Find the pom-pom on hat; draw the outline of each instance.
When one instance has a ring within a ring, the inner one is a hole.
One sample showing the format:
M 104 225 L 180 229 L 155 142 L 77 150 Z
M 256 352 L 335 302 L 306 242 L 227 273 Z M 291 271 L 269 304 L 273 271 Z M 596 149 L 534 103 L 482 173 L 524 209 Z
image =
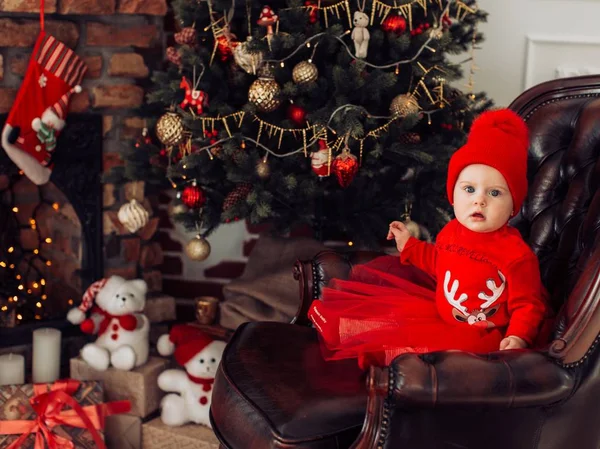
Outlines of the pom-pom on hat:
M 183 366 L 197 354 L 214 341 L 205 333 L 199 329 L 193 326 L 183 324 L 174 326 L 171 330 L 168 336 L 170 350 L 162 350 L 159 348 L 160 355 L 169 355 L 174 352 L 174 358 L 179 365 Z
M 493 167 L 501 173 L 507 182 L 513 201 L 513 212 L 516 213 L 520 208 L 526 196 L 528 184 L 527 177 L 527 161 L 529 141 L 529 135 L 527 126 L 522 118 L 514 112 L 508 109 L 501 109 L 482 113 L 473 123 L 466 144 L 455 152 L 450 160 L 448 171 L 447 188 L 447 195 L 452 204 L 455 184 L 462 170 L 469 165 L 476 164 L 483 164 Z

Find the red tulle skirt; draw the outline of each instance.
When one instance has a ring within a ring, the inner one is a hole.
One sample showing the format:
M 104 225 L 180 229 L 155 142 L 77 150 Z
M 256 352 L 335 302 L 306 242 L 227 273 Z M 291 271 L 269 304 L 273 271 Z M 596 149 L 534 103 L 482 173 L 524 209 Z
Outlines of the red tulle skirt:
M 443 320 L 438 312 L 435 301 L 435 280 L 416 268 L 401 264 L 399 257 L 383 256 L 365 264 L 355 266 L 348 280 L 333 279 L 323 291 L 321 301 L 313 301 L 308 315 L 320 335 L 324 357 L 329 360 L 357 358 L 362 368 L 372 364 L 388 365 L 395 356 L 408 352 L 421 353 L 444 350 L 460 350 L 479 353 L 497 351 L 503 336 L 502 330 L 497 328 L 486 329 L 476 328 L 463 323 L 450 323 Z

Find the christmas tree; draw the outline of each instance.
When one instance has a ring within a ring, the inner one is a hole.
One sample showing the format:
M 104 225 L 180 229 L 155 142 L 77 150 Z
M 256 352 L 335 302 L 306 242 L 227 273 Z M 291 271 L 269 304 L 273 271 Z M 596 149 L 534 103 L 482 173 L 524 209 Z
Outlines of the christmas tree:
M 167 51 L 168 69 L 154 75 L 155 88 L 147 100 L 164 108 L 154 128 L 161 145 L 154 146 L 144 138 L 127 154 L 128 164 L 120 173 L 129 179 L 167 179 L 181 201 L 173 207 L 173 217 L 204 237 L 222 223 L 245 219 L 253 223 L 268 222 L 281 234 L 296 226 L 310 226 L 317 238 L 342 238 L 371 247 L 383 241 L 390 220 L 411 219 L 433 235 L 450 219 L 445 190 L 446 167 L 452 152 L 462 145 L 473 118 L 491 105 L 485 94 L 473 92 L 474 50 L 482 38 L 476 26 L 487 17 L 472 0 L 424 0 L 292 1 L 263 5 L 251 2 L 179 0 L 172 4 L 180 27 Z M 463 77 L 463 62 L 469 71 L 467 87 L 461 90 L 450 83 Z M 466 61 L 452 64 L 447 55 L 466 53 Z M 203 238 L 198 239 L 197 255 L 206 254 Z

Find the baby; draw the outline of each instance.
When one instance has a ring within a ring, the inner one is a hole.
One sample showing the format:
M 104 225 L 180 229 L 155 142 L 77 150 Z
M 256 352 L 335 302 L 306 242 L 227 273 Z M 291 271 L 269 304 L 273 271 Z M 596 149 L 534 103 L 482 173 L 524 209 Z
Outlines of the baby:
M 348 281 L 335 281 L 332 288 L 325 289 L 323 301 L 314 301 L 311 307 L 310 316 L 321 335 L 326 351 L 330 358 L 358 357 L 364 364 L 365 356 L 376 354 L 377 363 L 389 363 L 394 356 L 404 352 L 423 352 L 454 349 L 476 352 L 524 348 L 534 344 L 548 309 L 540 277 L 538 260 L 516 229 L 509 226 L 507 221 L 519 210 L 527 192 L 527 165 L 528 131 L 524 121 L 512 111 L 504 109 L 484 113 L 474 122 L 467 143 L 452 156 L 448 170 L 447 193 L 456 217 L 441 230 L 434 245 L 412 238 L 403 222 L 395 221 L 390 224 L 387 239 L 395 239 L 402 264 L 415 266 L 435 279 L 435 284 L 415 283 L 406 274 L 412 273 L 378 261 L 356 268 Z M 357 294 L 368 296 L 368 300 L 358 298 Z M 400 271 L 397 276 L 389 271 Z

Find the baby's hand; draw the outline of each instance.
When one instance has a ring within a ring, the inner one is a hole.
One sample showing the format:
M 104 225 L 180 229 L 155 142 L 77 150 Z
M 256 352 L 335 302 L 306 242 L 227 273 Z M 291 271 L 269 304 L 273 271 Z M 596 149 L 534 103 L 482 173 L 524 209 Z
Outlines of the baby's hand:
M 521 338 L 516 336 L 506 336 L 500 343 L 499 350 L 519 349 L 527 347 L 527 343 Z
M 387 240 L 395 239 L 397 248 L 401 253 L 406 243 L 411 236 L 406 226 L 402 222 L 398 221 L 393 221 L 389 226 L 389 230 L 387 236 Z

